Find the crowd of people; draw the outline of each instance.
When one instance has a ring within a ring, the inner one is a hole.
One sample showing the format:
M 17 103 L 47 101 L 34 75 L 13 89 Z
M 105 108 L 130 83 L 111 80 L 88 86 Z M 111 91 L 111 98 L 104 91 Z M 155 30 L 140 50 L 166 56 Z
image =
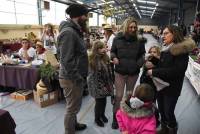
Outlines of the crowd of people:
M 103 26 L 104 34 L 104 39 L 97 38 L 93 41 L 84 42 L 84 36 L 88 31 L 87 26 L 88 14 L 90 11 L 85 6 L 77 4 L 72 4 L 66 9 L 65 13 L 69 15 L 59 26 L 59 34 L 56 35 L 51 24 L 46 24 L 41 39 L 35 42 L 35 48 L 33 48 L 30 42 L 26 37 L 21 40 L 22 46 L 18 53 L 21 59 L 28 61 L 36 59 L 44 59 L 44 55 L 45 51 L 51 51 L 57 58 L 60 64 L 59 71 L 59 83 L 63 91 L 66 102 L 66 111 L 64 120 L 65 134 L 75 134 L 75 131 L 87 129 L 87 125 L 77 121 L 77 114 L 80 110 L 84 90 L 87 89 L 89 93 L 95 100 L 94 115 L 94 121 L 98 127 L 104 127 L 104 124 L 108 122 L 105 111 L 107 102 L 107 97 L 111 95 L 113 107 L 112 129 L 118 129 L 123 134 L 177 134 L 178 125 L 174 113 L 176 104 L 181 92 L 183 81 L 187 67 L 189 58 L 189 52 L 193 50 L 196 46 L 194 41 L 189 38 L 185 38 L 181 29 L 177 26 L 166 26 L 162 33 L 162 45 L 151 47 L 148 52 L 148 56 L 146 56 L 145 46 L 146 40 L 143 36 L 138 36 L 138 27 L 137 20 L 131 17 L 126 18 L 122 24 L 119 32 L 115 33 L 110 25 Z M 140 85 L 134 90 L 135 84 L 138 79 L 140 79 Z M 139 78 L 140 68 L 143 68 L 142 76 Z M 160 123 L 162 129 L 156 130 Z
M 109 25 L 104 26 L 104 40 L 97 39 L 92 43 L 92 47 L 89 54 L 89 59 L 88 61 L 86 48 L 83 39 L 83 34 L 86 30 L 86 23 L 89 10 L 84 6 L 75 4 L 70 6 L 66 9 L 66 12 L 69 16 L 69 18 L 61 23 L 59 29 L 59 33 L 57 41 L 60 58 L 60 84 L 64 91 L 66 100 L 65 129 L 65 134 L 74 134 L 76 130 L 83 130 L 88 126 L 85 124 L 78 123 L 76 116 L 80 109 L 83 90 L 83 86 L 86 81 L 85 77 L 88 77 L 87 80 L 88 89 L 90 94 L 95 100 L 94 114 L 96 126 L 104 127 L 104 123 L 108 122 L 105 111 L 107 101 L 106 100 L 107 96 L 111 96 L 113 107 L 113 113 L 112 128 L 120 130 L 122 134 L 132 134 L 136 133 L 141 134 L 177 134 L 178 125 L 174 114 L 174 110 L 183 85 L 183 80 L 187 66 L 189 52 L 195 48 L 195 42 L 191 39 L 185 38 L 181 29 L 177 26 L 166 26 L 162 34 L 163 43 L 162 47 L 154 46 L 150 48 L 148 57 L 145 58 L 145 39 L 138 36 L 138 29 L 137 22 L 133 17 L 128 17 L 121 26 L 121 30 L 117 33 L 114 33 Z M 138 78 L 141 66 L 143 69 L 143 73 L 140 79 L 141 84 L 134 90 L 135 84 Z M 155 130 L 161 123 L 161 130 Z

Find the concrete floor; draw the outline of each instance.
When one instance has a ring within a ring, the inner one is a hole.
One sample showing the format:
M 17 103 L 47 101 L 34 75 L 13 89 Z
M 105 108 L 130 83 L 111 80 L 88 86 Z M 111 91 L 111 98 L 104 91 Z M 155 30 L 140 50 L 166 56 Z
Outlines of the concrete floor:
M 10 98 L 6 96 L 3 98 L 3 102 L 0 106 L 0 108 L 4 109 L 9 111 L 11 115 L 14 119 L 17 125 L 16 132 L 18 134 L 64 134 L 64 125 L 65 102 L 63 101 L 51 106 L 44 108 L 40 108 L 35 104 L 33 100 L 23 101 L 17 101 Z M 199 97 L 194 89 L 191 85 L 189 81 L 185 78 L 182 92 L 177 104 L 175 112 L 176 116 L 179 126 L 178 134 L 200 134 L 200 106 L 200 102 Z M 108 117 L 109 121 L 104 128 L 97 127 L 94 123 L 94 99 L 89 96 L 83 98 L 82 108 L 78 115 L 78 120 L 83 123 L 86 123 L 88 127 L 85 131 L 77 132 L 77 134 L 120 134 L 119 130 L 111 130 L 112 114 L 112 105 L 110 102 L 110 98 L 107 98 L 106 116 Z M 144 35 L 147 37 L 148 41 L 146 45 L 146 49 L 148 50 L 150 46 L 157 44 L 157 41 L 150 35 Z

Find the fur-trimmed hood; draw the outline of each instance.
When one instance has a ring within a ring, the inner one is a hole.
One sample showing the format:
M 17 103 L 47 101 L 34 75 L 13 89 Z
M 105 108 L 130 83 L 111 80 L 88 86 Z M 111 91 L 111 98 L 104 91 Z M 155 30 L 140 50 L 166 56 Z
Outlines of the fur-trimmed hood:
M 152 105 L 152 107 L 144 107 L 137 109 L 133 109 L 127 104 L 125 100 L 122 100 L 120 104 L 120 106 L 122 110 L 123 111 L 129 115 L 131 117 L 136 118 L 140 118 L 144 117 L 151 116 L 154 114 L 155 109 Z
M 183 42 L 172 45 L 170 49 L 171 54 L 175 56 L 182 54 L 188 53 L 192 51 L 196 46 L 195 42 L 190 38 L 185 38 Z

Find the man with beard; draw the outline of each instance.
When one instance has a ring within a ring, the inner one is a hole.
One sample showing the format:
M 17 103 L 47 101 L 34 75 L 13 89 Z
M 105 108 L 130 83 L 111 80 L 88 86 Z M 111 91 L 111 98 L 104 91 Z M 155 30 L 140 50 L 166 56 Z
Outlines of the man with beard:
M 130 97 L 131 96 L 140 71 L 140 67 L 143 65 L 144 59 L 145 50 L 144 43 L 142 40 L 137 37 L 137 23 L 135 19 L 130 17 L 123 22 L 121 32 L 118 33 L 114 39 L 113 42 L 111 49 L 111 58 L 115 67 L 115 90 L 116 90 L 114 99 L 113 114 L 113 119 L 112 128 L 117 130 L 118 126 L 116 118 L 116 113 L 120 106 L 120 102 L 121 100 L 124 95 L 125 85 L 126 87 L 126 92 L 125 97 Z
M 79 111 L 80 111 L 81 103 L 82 99 L 83 87 L 85 83 L 84 77 L 87 76 L 88 70 L 88 59 L 87 55 L 86 46 L 84 43 L 83 36 L 83 32 L 86 32 L 86 22 L 88 19 L 87 15 L 88 15 L 89 10 L 85 7 L 82 5 L 76 4 L 72 4 L 66 9 L 66 13 L 71 17 L 66 19 L 68 20 L 61 22 L 61 23 L 59 27 L 59 33 L 57 41 L 58 41 L 58 48 L 60 60 L 59 81 L 60 85 L 63 89 L 64 94 L 66 101 L 66 110 L 64 122 L 65 130 L 65 134 L 75 134 L 75 131 L 79 130 L 83 130 L 87 127 L 85 124 L 81 124 L 77 122 L 77 118 L 76 116 Z

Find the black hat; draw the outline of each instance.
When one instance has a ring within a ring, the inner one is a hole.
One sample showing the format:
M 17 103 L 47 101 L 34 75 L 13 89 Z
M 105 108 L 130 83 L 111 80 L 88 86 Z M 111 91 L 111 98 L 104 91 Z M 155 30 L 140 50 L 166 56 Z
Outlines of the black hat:
M 66 12 L 70 17 L 71 18 L 77 17 L 88 14 L 89 10 L 84 6 L 79 4 L 71 4 L 66 10 Z

